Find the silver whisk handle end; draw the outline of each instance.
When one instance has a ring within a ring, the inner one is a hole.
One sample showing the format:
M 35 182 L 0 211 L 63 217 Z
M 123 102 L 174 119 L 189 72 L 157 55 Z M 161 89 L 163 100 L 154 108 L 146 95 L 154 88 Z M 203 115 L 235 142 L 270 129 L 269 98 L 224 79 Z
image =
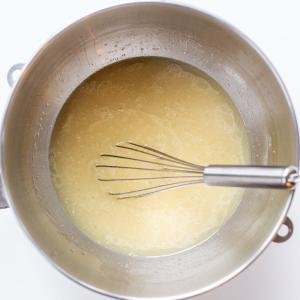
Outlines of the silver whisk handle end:
M 241 166 L 219 165 L 210 165 L 204 168 L 204 182 L 209 185 L 216 186 L 248 187 L 257 188 L 270 188 L 293 189 L 300 180 L 299 178 L 298 168 L 294 166 Z

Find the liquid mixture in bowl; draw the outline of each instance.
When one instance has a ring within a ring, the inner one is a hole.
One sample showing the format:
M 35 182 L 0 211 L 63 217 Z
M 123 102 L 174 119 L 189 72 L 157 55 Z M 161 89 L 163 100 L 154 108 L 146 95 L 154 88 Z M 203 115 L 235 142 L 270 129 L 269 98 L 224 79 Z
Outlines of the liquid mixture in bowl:
M 212 164 L 249 164 L 249 152 L 246 131 L 238 112 L 223 89 L 208 77 L 187 66 L 171 60 L 155 58 L 144 58 L 114 64 L 96 73 L 77 88 L 63 108 L 59 116 L 52 136 L 50 162 L 54 184 L 60 199 L 76 226 L 89 237 L 103 246 L 129 255 L 163 255 L 179 251 L 204 241 L 219 229 L 237 208 L 243 193 L 243 189 L 223 187 L 211 187 L 201 184 L 170 190 L 141 198 L 119 200 L 107 193 L 111 191 L 120 192 L 153 185 L 153 182 L 104 182 L 100 182 L 97 178 L 141 177 L 141 172 L 134 170 L 100 169 L 95 166 L 101 162 L 101 153 L 128 155 L 132 156 L 132 152 L 116 149 L 114 145 L 127 140 L 152 147 L 185 160 L 203 165 Z M 111 165 L 116 162 L 111 158 Z

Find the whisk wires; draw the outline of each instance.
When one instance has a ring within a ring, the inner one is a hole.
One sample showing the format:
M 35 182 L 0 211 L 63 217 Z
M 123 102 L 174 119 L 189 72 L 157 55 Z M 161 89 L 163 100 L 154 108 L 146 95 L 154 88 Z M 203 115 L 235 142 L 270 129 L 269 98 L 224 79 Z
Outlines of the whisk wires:
M 164 180 L 177 180 L 174 182 L 154 185 L 146 188 L 140 188 L 122 192 L 111 192 L 108 194 L 115 196 L 119 199 L 137 198 L 172 189 L 184 186 L 197 184 L 203 182 L 203 174 L 204 168 L 203 166 L 191 163 L 155 149 L 148 146 L 145 146 L 131 142 L 125 142 L 127 143 L 117 144 L 116 147 L 122 150 L 131 151 L 132 153 L 141 154 L 149 159 L 146 159 L 122 155 L 106 154 L 101 155 L 102 158 L 112 158 L 125 161 L 144 164 L 141 166 L 135 166 L 127 165 L 125 166 L 117 164 L 116 165 L 110 164 L 97 164 L 96 167 L 101 168 L 122 169 L 142 171 L 157 172 L 170 173 L 170 175 L 132 177 L 118 178 L 98 178 L 99 181 L 107 182 L 108 181 L 116 182 L 121 181 L 136 181 L 149 180 L 153 181 Z M 175 173 L 177 175 L 171 175 Z

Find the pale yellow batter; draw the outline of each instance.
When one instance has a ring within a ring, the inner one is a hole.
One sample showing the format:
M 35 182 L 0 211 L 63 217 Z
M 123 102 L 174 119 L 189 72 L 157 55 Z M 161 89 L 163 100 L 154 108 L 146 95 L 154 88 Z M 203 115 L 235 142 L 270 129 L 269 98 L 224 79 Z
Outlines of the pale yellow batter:
M 248 164 L 248 143 L 244 126 L 238 113 L 225 92 L 213 81 L 186 66 L 170 60 L 153 58 L 144 58 L 115 64 L 93 75 L 74 92 L 60 114 L 53 134 L 51 148 L 51 166 L 54 182 L 58 195 L 77 226 L 89 237 L 105 247 L 131 255 L 159 255 L 172 253 L 192 246 L 208 238 L 232 215 L 240 201 L 243 190 L 231 188 L 211 187 L 201 184 L 167 191 L 143 198 L 120 200 L 108 195 L 109 191 L 119 192 L 137 188 L 142 188 L 154 182 L 125 182 L 119 183 L 98 181 L 97 178 L 130 177 L 142 175 L 136 171 L 123 171 L 95 168 L 98 163 L 117 163 L 113 158 L 104 160 L 99 156 L 103 153 L 128 155 L 132 153 L 113 147 L 117 142 L 130 141 L 150 146 L 183 159 L 203 165 L 220 163 L 225 164 Z M 125 166 L 130 163 L 122 162 Z

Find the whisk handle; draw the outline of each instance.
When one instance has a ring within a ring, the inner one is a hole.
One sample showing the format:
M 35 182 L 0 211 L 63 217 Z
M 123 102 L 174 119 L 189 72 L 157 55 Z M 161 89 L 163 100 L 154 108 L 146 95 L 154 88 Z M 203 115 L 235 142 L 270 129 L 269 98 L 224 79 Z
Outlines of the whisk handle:
M 271 188 L 292 189 L 299 180 L 298 168 L 294 166 L 243 166 L 235 165 L 237 166 L 223 165 L 209 165 L 204 170 L 203 179 L 206 184 L 216 186 L 248 187 L 259 188 Z

